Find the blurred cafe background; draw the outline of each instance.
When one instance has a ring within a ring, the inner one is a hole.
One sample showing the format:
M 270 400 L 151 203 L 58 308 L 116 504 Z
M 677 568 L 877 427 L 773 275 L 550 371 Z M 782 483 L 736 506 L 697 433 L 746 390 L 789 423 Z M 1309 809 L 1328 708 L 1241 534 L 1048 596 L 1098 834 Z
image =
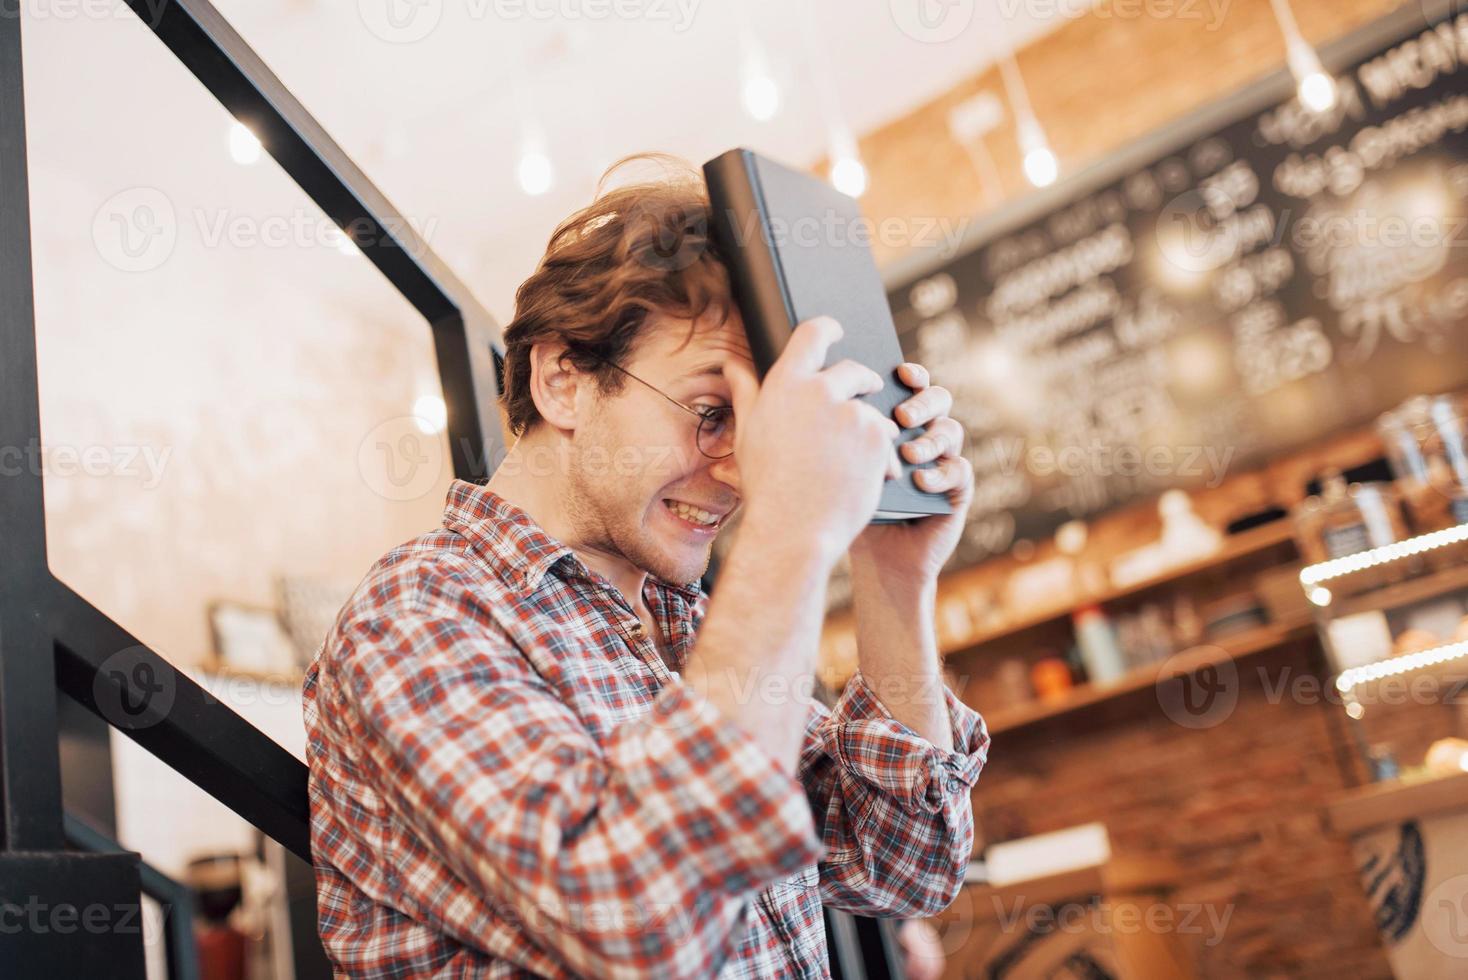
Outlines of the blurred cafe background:
M 950 977 L 1468 977 L 1468 182 L 1468 7 L 1431 0 L 806 0 L 469 3 L 456 0 L 215 0 L 216 8 L 501 324 L 557 221 L 589 200 L 602 168 L 625 153 L 661 149 L 696 164 L 738 144 L 812 170 L 860 200 L 906 352 L 953 392 L 979 482 L 970 524 L 941 584 L 936 617 L 950 686 L 985 716 L 994 744 L 973 798 L 978 840 L 966 888 L 944 915 L 893 932 L 887 976 Z M 142 2 L 20 0 L 0 14 L 21 29 L 42 443 L 24 464 L 44 468 L 47 563 L 55 576 L 301 759 L 300 675 L 345 597 L 378 554 L 436 524 L 453 470 L 434 342 L 420 315 L 150 30 Z M 316 938 L 311 869 L 92 712 L 61 696 L 63 784 L 75 834 L 119 842 L 180 890 L 147 916 L 149 975 L 290 980 L 330 975 Z M 856 663 L 845 580 L 831 581 L 820 669 L 838 687 Z

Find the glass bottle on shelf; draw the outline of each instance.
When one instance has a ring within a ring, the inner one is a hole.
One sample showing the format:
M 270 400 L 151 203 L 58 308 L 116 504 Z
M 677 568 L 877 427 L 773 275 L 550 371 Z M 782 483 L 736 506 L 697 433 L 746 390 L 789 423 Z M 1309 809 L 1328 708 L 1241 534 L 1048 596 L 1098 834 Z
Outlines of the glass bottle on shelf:
M 1462 396 L 1444 395 L 1416 396 L 1378 418 L 1377 427 L 1416 532 L 1422 533 L 1461 523 L 1468 523 L 1468 414 Z
M 1329 469 L 1322 476 L 1322 489 L 1319 495 L 1308 498 L 1295 508 L 1296 535 L 1304 558 L 1312 563 L 1343 557 L 1396 542 L 1408 536 L 1398 494 L 1390 483 L 1376 481 L 1348 485 L 1339 469 Z

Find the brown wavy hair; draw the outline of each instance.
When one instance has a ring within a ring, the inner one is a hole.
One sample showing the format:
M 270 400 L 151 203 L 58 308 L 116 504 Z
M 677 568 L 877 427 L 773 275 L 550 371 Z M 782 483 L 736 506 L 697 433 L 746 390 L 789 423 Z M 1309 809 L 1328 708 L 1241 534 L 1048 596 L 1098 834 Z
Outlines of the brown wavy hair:
M 530 355 L 533 344 L 550 341 L 567 345 L 560 360 L 592 375 L 601 391 L 615 395 L 627 378 L 605 362 L 620 363 L 632 352 L 652 312 L 697 322 L 707 314 L 722 323 L 733 308 L 727 273 L 709 236 L 710 206 L 702 177 L 685 162 L 662 154 L 638 154 L 618 160 L 603 174 L 593 203 L 559 223 L 536 270 L 517 290 L 514 317 L 504 331 L 503 389 L 499 398 L 511 432 L 518 437 L 541 420 L 530 392 Z M 633 163 L 655 163 L 664 169 L 662 178 L 603 190 L 616 172 Z

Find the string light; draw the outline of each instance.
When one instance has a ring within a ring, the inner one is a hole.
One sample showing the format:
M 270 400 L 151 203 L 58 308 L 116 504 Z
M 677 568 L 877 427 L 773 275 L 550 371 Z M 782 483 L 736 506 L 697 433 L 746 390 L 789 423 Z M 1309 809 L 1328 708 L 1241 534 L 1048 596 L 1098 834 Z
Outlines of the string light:
M 1336 688 L 1343 693 L 1348 692 L 1359 685 L 1398 675 L 1414 672 L 1468 656 L 1468 641 L 1462 641 L 1399 656 L 1346 670 L 1337 677 Z
M 1459 543 L 1468 541 L 1468 524 L 1461 524 L 1376 548 L 1305 567 L 1299 574 L 1300 581 L 1306 589 L 1326 581 Z

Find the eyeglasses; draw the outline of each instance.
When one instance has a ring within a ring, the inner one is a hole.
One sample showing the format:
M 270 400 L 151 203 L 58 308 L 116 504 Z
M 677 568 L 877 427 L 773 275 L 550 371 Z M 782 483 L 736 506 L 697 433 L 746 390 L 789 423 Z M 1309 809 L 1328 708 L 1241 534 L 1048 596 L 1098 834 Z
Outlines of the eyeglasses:
M 712 459 L 724 459 L 734 452 L 735 419 L 732 406 L 692 406 L 673 398 L 665 392 L 609 360 L 600 361 L 660 395 L 669 402 L 699 419 L 696 440 L 697 447 L 702 454 Z

